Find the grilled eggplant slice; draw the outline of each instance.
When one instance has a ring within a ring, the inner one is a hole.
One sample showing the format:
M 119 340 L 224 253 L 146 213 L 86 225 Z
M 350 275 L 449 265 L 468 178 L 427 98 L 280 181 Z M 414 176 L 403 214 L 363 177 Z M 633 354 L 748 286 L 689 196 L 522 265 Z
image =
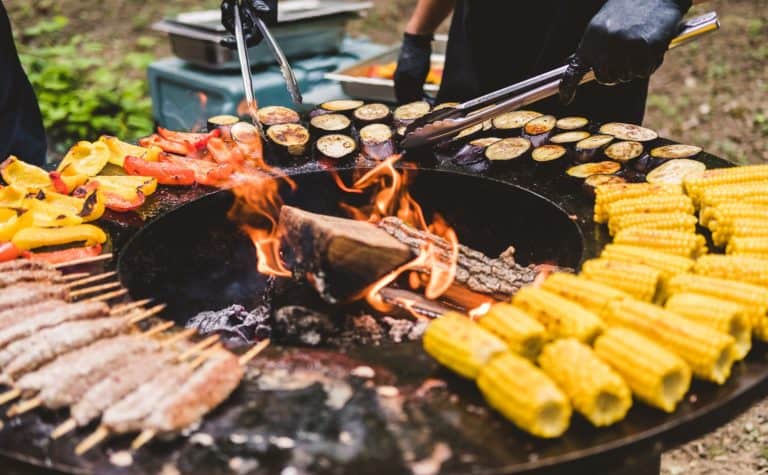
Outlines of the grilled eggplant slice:
M 315 143 L 315 151 L 317 159 L 325 161 L 330 164 L 337 164 L 342 161 L 353 158 L 357 150 L 357 143 L 353 138 L 347 135 L 339 134 L 330 134 L 320 137 Z
M 288 158 L 298 158 L 306 156 L 308 146 L 310 139 L 310 133 L 306 128 L 299 124 L 278 124 L 269 128 L 266 133 L 269 140 L 273 147 L 279 155 Z
M 342 134 L 349 135 L 351 131 L 351 121 L 346 115 L 332 113 L 332 114 L 319 115 L 310 119 L 310 134 L 315 138 L 330 134 Z
M 459 105 L 459 102 L 445 102 L 434 106 L 433 111 L 441 110 L 447 108 L 454 108 Z
M 354 110 L 353 114 L 355 122 L 359 127 L 376 123 L 390 123 L 392 119 L 392 113 L 390 109 L 387 105 L 379 103 L 370 104 L 364 105 Z
M 473 164 L 482 161 L 486 159 L 485 153 L 488 147 L 495 143 L 499 142 L 502 139 L 494 137 L 487 137 L 470 141 L 460 148 L 456 154 L 453 162 L 457 164 Z
M 601 150 L 614 140 L 614 136 L 603 134 L 597 134 L 584 139 L 576 143 L 574 148 L 575 152 L 575 160 L 579 162 L 585 162 L 593 160 Z
M 626 180 L 622 177 L 617 175 L 603 174 L 597 174 L 589 176 L 584 179 L 584 189 L 589 195 L 594 196 L 595 192 L 595 188 L 602 185 L 613 184 L 617 184 L 626 183 Z
M 560 144 L 566 144 L 579 142 L 584 140 L 590 137 L 590 133 L 585 131 L 568 131 L 570 132 L 565 132 L 554 135 L 549 139 L 551 143 Z
M 430 112 L 431 108 L 430 104 L 424 101 L 417 101 L 397 107 L 394 112 L 394 122 L 397 127 L 406 126 L 414 121 Z
M 551 115 L 543 115 L 527 122 L 523 128 L 523 136 L 531 141 L 532 145 L 536 147 L 543 145 L 547 141 L 555 127 L 557 119 Z
M 512 135 L 519 134 L 527 122 L 544 115 L 538 112 L 527 110 L 518 110 L 499 115 L 492 120 L 492 123 L 495 133 L 502 135 Z
M 259 109 L 257 113 L 257 120 L 266 128 L 276 125 L 290 123 L 300 123 L 300 115 L 295 111 L 286 107 L 280 106 L 268 106 Z
M 553 162 L 561 159 L 565 156 L 567 151 L 565 147 L 557 144 L 547 144 L 535 148 L 532 152 L 532 157 L 535 162 L 540 163 L 544 163 Z
M 699 161 L 688 159 L 671 159 L 660 165 L 647 174 L 646 181 L 655 184 L 682 184 L 684 179 L 688 176 L 703 173 L 706 169 L 706 165 Z
M 651 150 L 650 155 L 655 158 L 667 160 L 672 159 L 680 159 L 693 157 L 699 154 L 702 150 L 702 148 L 692 145 L 678 144 L 673 144 L 654 148 Z
M 359 132 L 362 152 L 367 158 L 374 160 L 383 160 L 395 154 L 396 149 L 392 131 L 388 125 L 382 124 L 372 124 L 362 128 Z
M 557 120 L 556 125 L 557 128 L 564 131 L 571 131 L 580 129 L 585 128 L 589 124 L 589 120 L 587 118 L 578 116 L 570 116 L 568 117 L 564 117 Z
M 634 141 L 619 141 L 621 142 L 616 142 L 608 146 L 604 151 L 605 156 L 610 159 L 622 163 L 626 163 L 641 156 L 643 152 L 643 146 L 640 142 Z
M 520 137 L 513 137 L 500 140 L 488 146 L 485 150 L 485 157 L 492 161 L 507 161 L 516 159 L 526 154 L 531 149 L 531 144 L 528 139 Z
M 216 129 L 220 129 L 224 133 L 229 131 L 232 126 L 240 121 L 239 117 L 232 115 L 219 115 L 208 118 L 207 123 L 207 130 L 210 132 Z
M 603 124 L 598 131 L 603 134 L 611 135 L 620 140 L 630 141 L 645 142 L 654 140 L 658 138 L 657 132 L 647 128 L 633 124 L 616 122 Z
M 253 125 L 246 122 L 239 122 L 230 127 L 230 137 L 236 142 L 243 144 L 253 144 L 260 140 L 260 131 Z
M 566 172 L 570 177 L 583 179 L 593 175 L 611 175 L 621 171 L 621 164 L 613 161 L 602 161 L 600 162 L 586 163 L 570 167 Z
M 358 100 L 342 99 L 344 100 L 336 100 L 325 102 L 320 105 L 320 109 L 333 113 L 340 113 L 351 117 L 354 111 L 365 104 L 363 101 Z

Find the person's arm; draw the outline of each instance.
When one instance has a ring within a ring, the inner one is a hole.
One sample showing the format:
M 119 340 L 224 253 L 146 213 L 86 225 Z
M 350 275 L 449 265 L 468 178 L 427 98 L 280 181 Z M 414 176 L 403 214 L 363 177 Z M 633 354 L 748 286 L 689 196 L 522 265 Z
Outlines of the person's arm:
M 405 32 L 414 35 L 433 35 L 439 26 L 450 14 L 453 10 L 455 4 L 455 0 L 419 0 L 413 13 L 406 27 Z

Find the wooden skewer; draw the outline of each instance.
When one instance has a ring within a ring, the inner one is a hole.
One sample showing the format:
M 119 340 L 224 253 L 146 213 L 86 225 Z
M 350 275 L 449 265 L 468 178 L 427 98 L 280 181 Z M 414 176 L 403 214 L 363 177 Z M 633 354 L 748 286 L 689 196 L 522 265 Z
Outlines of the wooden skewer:
M 51 433 L 50 437 L 55 440 L 77 428 L 77 424 L 76 420 L 72 418 L 69 418 L 56 427 Z
M 75 280 L 66 284 L 66 287 L 71 288 L 77 287 L 88 283 L 95 282 L 106 279 L 113 276 L 117 274 L 114 270 L 109 272 L 107 272 L 82 278 L 78 280 Z
M 99 426 L 96 430 L 80 442 L 75 448 L 75 455 L 81 455 L 88 451 L 100 443 L 104 440 L 109 436 L 110 432 L 108 428 L 104 426 Z
M 166 308 L 166 304 L 159 304 L 137 315 L 130 318 L 130 323 L 135 324 L 139 322 L 155 315 L 161 312 Z M 169 321 L 161 325 L 171 324 L 164 329 L 167 329 L 174 325 L 175 322 Z
M 147 443 L 152 440 L 157 433 L 157 431 L 153 429 L 145 429 L 132 441 L 131 446 L 131 450 L 137 450 Z
M 110 283 L 93 286 L 70 292 L 68 296 L 72 299 L 82 296 L 100 292 L 100 291 L 113 289 L 120 286 L 120 282 L 110 282 Z
M 24 400 L 16 404 L 9 409 L 5 414 L 9 417 L 13 417 L 33 410 L 41 406 L 43 403 L 42 399 L 38 397 L 35 397 L 30 399 Z
M 238 361 L 241 366 L 245 365 L 264 350 L 264 349 L 268 347 L 271 342 L 270 339 L 265 339 L 258 343 L 245 353 L 239 357 Z
M 174 326 L 174 322 L 168 321 L 160 324 L 142 333 L 142 336 L 150 337 L 157 334 L 162 332 Z
M 214 354 L 219 351 L 223 351 L 223 345 L 220 343 L 218 343 L 213 346 L 207 349 L 196 358 L 188 363 L 190 367 L 194 369 L 201 365 Z
M 14 388 L 9 390 L 4 393 L 0 394 L 0 405 L 5 404 L 21 396 L 21 390 Z
M 182 361 L 202 350 L 219 341 L 219 335 L 212 335 L 197 343 L 183 352 L 177 357 L 178 361 Z
M 79 273 L 75 273 L 62 275 L 55 281 L 60 282 L 68 282 L 86 277 L 90 275 L 90 274 L 86 272 L 83 272 Z
M 54 268 L 59 268 L 72 266 L 91 263 L 98 262 L 111 259 L 114 255 L 111 253 L 107 253 L 96 256 L 91 256 L 60 263 L 54 265 Z
M 109 315 L 114 315 L 127 312 L 136 308 L 141 307 L 151 302 L 153 299 L 144 299 L 139 301 L 131 302 L 126 304 L 118 305 L 112 308 Z
M 113 292 L 108 293 L 86 299 L 81 301 L 82 302 L 108 301 L 108 300 L 126 295 L 129 291 L 126 289 L 120 289 Z
M 161 342 L 162 346 L 169 346 L 174 344 L 180 341 L 185 340 L 194 335 L 198 331 L 194 328 L 189 328 L 184 330 L 177 332 Z

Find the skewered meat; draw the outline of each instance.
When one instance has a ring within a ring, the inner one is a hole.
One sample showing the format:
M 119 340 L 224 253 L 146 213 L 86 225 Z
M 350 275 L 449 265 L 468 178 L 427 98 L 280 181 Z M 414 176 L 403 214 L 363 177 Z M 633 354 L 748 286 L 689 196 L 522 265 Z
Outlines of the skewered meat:
M 30 315 L 35 315 L 67 305 L 65 301 L 56 299 L 48 299 L 40 302 L 10 309 L 0 312 L 0 331 L 11 326 L 28 319 Z
M 51 270 L 44 269 L 40 270 L 34 269 L 25 269 L 8 272 L 4 272 L 0 273 L 0 288 L 5 288 L 19 283 L 30 282 L 45 282 L 50 283 L 61 277 L 61 273 L 59 271 L 51 269 Z
M 43 300 L 52 299 L 66 300 L 69 296 L 69 292 L 67 287 L 63 285 L 53 285 L 46 283 L 21 283 L 5 288 L 0 291 L 0 311 L 19 307 L 35 303 Z
M 106 303 L 100 302 L 78 302 L 37 314 L 25 320 L 6 328 L 0 332 L 0 348 L 3 348 L 16 340 L 29 336 L 42 329 L 59 325 L 65 322 L 95 318 L 106 316 L 109 314 L 109 307 Z
M 0 273 L 24 270 L 55 270 L 55 267 L 45 261 L 29 259 L 18 259 L 0 263 Z

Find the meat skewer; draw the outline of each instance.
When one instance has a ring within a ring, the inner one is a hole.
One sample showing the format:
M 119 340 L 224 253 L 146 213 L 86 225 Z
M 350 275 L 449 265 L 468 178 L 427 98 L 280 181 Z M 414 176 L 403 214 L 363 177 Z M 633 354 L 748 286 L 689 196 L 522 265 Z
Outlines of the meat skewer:
M 1 331 L 8 327 L 16 324 L 29 318 L 29 315 L 34 315 L 52 310 L 57 308 L 61 308 L 67 304 L 65 301 L 57 299 L 48 299 L 40 302 L 0 311 L 0 331 Z
M 30 336 L 40 330 L 62 324 L 70 321 L 90 319 L 109 316 L 109 309 L 108 305 L 102 302 L 77 302 L 34 315 L 14 325 L 12 325 L 0 331 L 0 349 L 5 347 L 16 340 Z
M 91 256 L 55 264 L 51 264 L 43 260 L 35 259 L 17 259 L 0 263 L 0 273 L 22 270 L 51 270 L 108 260 L 113 257 L 113 253 L 107 253 L 96 256 Z
M 0 290 L 20 283 L 57 283 L 70 282 L 67 284 L 70 288 L 105 279 L 117 274 L 113 271 L 91 276 L 86 273 L 73 274 L 74 277 L 65 275 L 57 269 L 49 268 L 51 269 L 21 269 L 4 272 L 0 272 Z
M 110 260 L 114 255 L 111 253 L 106 253 L 95 256 L 91 256 L 60 263 L 54 264 L 53 267 L 57 268 L 68 267 L 98 262 L 106 260 Z
M 74 298 L 117 287 L 121 284 L 117 283 L 105 284 L 72 291 L 70 289 L 71 285 L 53 285 L 46 283 L 35 282 L 33 283 L 21 283 L 10 286 L 0 290 L 0 311 L 3 311 L 39 302 L 44 300 L 55 299 L 68 301 Z M 88 300 L 107 300 L 116 296 L 123 295 L 128 292 L 115 291 L 114 292 L 101 295 Z

